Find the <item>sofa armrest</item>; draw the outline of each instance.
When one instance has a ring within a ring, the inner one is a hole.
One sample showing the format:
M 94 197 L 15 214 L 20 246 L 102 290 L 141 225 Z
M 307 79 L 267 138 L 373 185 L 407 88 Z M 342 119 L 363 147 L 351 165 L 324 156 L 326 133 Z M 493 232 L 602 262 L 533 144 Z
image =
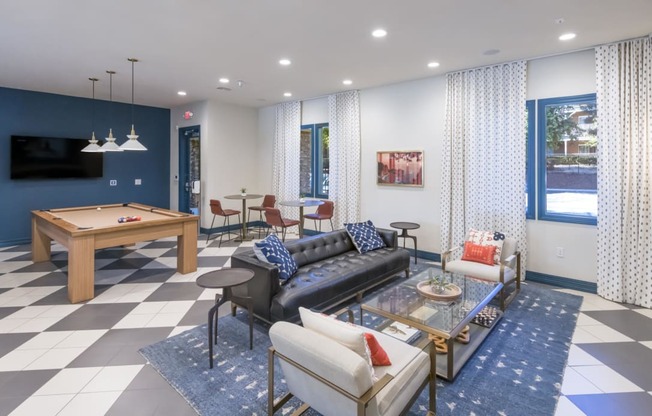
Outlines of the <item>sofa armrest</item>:
M 380 228 L 376 228 L 378 233 L 386 245 L 387 247 L 396 249 L 398 246 L 398 238 L 397 240 L 398 235 L 396 230 L 392 230 Z
M 236 268 L 246 268 L 254 271 L 254 277 L 246 283 L 246 292 L 240 287 L 233 287 L 233 294 L 237 296 L 248 296 L 254 299 L 254 313 L 264 320 L 271 321 L 270 311 L 272 298 L 280 291 L 279 270 L 277 266 L 266 262 L 261 261 L 254 255 L 253 249 L 241 253 L 235 254 L 231 257 L 231 267 Z
M 442 253 L 441 257 L 442 271 L 446 272 L 446 263 L 449 261 L 452 254 L 463 247 L 463 244 L 458 246 L 451 248 L 443 253 Z

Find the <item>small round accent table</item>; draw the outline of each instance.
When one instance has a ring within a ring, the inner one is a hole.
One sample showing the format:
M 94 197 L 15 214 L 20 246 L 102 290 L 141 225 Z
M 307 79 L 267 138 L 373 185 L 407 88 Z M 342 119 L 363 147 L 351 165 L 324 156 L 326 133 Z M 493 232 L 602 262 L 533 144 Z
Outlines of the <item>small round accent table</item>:
M 415 265 L 417 262 L 417 236 L 408 235 L 408 230 L 412 230 L 420 228 L 419 224 L 411 222 L 393 222 L 389 224 L 393 228 L 402 230 L 402 233 L 397 236 L 403 238 L 403 248 L 405 248 L 405 242 L 406 238 L 411 238 L 414 243 L 414 259 Z
M 208 311 L 208 333 L 209 355 L 209 362 L 210 368 L 213 368 L 213 344 L 217 344 L 218 310 L 220 306 L 228 301 L 232 301 L 236 302 L 240 305 L 246 305 L 249 316 L 250 349 L 253 349 L 253 298 L 246 296 L 235 296 L 232 291 L 232 288 L 246 283 L 253 278 L 254 274 L 253 270 L 242 268 L 225 268 L 218 270 L 206 273 L 196 279 L 196 285 L 206 288 L 218 288 L 223 290 L 222 296 L 216 295 L 216 304 Z M 236 305 L 232 303 L 232 314 L 235 315 Z

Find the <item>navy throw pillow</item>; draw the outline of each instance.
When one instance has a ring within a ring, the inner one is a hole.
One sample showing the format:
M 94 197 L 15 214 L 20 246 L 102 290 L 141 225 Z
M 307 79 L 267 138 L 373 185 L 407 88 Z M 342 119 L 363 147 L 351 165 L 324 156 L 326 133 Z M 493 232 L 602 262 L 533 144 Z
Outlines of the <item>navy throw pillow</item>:
M 376 229 L 372 222 L 369 219 L 368 221 L 359 223 L 352 223 L 344 224 L 346 230 L 360 254 L 387 246 L 384 242 L 376 230 Z
M 298 268 L 297 264 L 287 249 L 279 238 L 274 234 L 272 234 L 260 241 L 254 244 L 254 252 L 259 260 L 274 264 L 279 268 L 279 276 L 281 283 L 284 283 L 294 275 Z

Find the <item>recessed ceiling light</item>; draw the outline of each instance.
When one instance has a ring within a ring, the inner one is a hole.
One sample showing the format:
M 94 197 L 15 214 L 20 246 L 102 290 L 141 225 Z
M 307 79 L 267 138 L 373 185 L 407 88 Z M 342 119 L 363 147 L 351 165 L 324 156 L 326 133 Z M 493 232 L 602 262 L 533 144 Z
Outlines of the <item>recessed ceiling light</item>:
M 227 78 L 220 78 L 219 81 L 221 83 L 226 84 L 230 82 L 231 81 Z
M 574 33 L 567 33 L 560 36 L 559 35 L 559 40 L 564 41 L 570 40 L 575 38 L 576 36 L 576 34 Z
M 179 91 L 176 93 L 180 96 L 185 96 L 188 94 L 184 91 Z
M 498 49 L 489 49 L 485 51 L 484 50 L 483 55 L 490 56 L 495 55 L 500 53 L 500 50 Z
M 279 59 L 279 64 L 285 66 L 287 66 L 291 64 L 291 61 L 288 59 L 281 59 L 280 61 Z
M 353 81 L 349 79 L 346 79 L 341 82 L 345 85 L 350 85 L 354 82 Z
M 432 61 L 434 62 L 429 62 L 427 65 L 428 68 L 436 68 L 440 66 L 439 62 L 436 62 Z
M 292 95 L 292 93 L 290 92 L 285 92 L 283 95 L 286 97 L 291 97 Z
M 387 35 L 387 31 L 383 29 L 377 29 L 372 32 L 372 36 L 377 38 L 381 38 L 386 36 Z

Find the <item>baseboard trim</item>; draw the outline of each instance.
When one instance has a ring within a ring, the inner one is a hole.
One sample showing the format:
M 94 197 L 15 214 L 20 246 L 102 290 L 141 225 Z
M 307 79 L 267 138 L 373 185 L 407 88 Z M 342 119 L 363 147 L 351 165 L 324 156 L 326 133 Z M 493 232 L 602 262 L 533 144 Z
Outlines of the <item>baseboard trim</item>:
M 17 246 L 15 245 L 31 244 L 31 239 L 27 238 L 28 239 L 22 239 L 10 240 L 0 241 L 0 247 Z
M 597 292 L 597 284 L 595 283 L 569 278 L 531 271 L 526 271 L 526 281 L 530 281 L 570 289 L 596 294 Z

